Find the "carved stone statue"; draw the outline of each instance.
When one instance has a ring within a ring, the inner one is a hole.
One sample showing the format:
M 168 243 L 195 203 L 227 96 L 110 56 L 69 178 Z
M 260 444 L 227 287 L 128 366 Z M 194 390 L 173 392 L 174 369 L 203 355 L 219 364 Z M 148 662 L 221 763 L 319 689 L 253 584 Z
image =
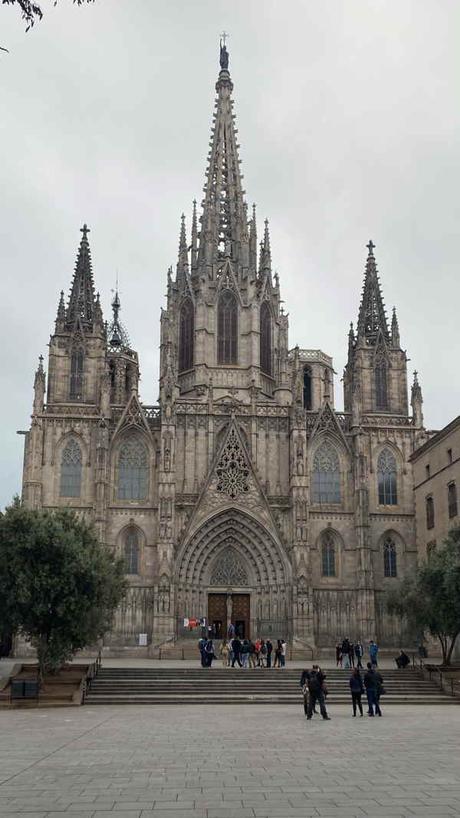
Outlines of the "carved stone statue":
M 229 60 L 229 54 L 228 52 L 225 44 L 222 45 L 222 41 L 221 40 L 220 51 L 220 66 L 222 70 L 228 70 Z

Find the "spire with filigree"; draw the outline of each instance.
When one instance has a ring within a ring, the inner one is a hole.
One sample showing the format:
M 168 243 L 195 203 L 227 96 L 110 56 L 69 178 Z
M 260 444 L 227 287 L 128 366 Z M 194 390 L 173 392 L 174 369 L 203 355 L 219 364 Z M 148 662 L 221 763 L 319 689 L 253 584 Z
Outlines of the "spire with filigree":
M 393 307 L 392 317 L 391 334 L 391 340 L 393 348 L 400 348 L 400 337 L 399 326 L 395 307 Z
M 66 312 L 66 324 L 71 328 L 77 323 L 81 324 L 83 328 L 87 328 L 92 327 L 96 302 L 95 297 L 91 258 L 88 237 L 89 229 L 85 223 L 81 229 L 82 235 L 78 252 L 68 305 Z
M 381 291 L 376 262 L 373 251 L 375 246 L 371 240 L 367 245 L 368 251 L 362 295 L 358 318 L 357 333 L 358 342 L 363 341 L 369 345 L 374 345 L 381 332 L 386 341 L 389 341 L 389 333 L 383 299 Z
M 188 253 L 185 222 L 185 215 L 182 213 L 180 230 L 178 256 L 176 281 L 179 286 L 182 283 L 187 279 L 189 270 Z
M 114 351 L 119 350 L 124 351 L 130 348 L 129 336 L 120 320 L 119 315 L 121 308 L 121 304 L 118 287 L 118 276 L 117 278 L 117 283 L 113 300 L 112 301 L 112 310 L 113 316 L 107 331 L 107 338 L 109 347 Z
M 418 378 L 418 372 L 415 370 L 413 374 L 414 376 L 411 392 L 411 402 L 413 421 L 415 428 L 423 428 L 423 399 L 421 387 Z
M 228 68 L 229 57 L 225 41 L 221 40 L 220 55 L 220 71 L 216 85 L 217 92 L 206 175 L 199 247 L 199 263 L 209 265 L 217 264 L 226 257 L 243 266 L 247 266 L 248 248 L 248 236 L 242 179 L 235 124 L 232 95 L 233 86 Z

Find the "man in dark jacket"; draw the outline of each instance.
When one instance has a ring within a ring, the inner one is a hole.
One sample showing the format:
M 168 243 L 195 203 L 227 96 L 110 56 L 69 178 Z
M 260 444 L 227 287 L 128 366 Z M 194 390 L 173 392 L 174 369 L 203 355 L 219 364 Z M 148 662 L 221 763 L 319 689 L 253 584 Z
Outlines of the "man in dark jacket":
M 241 658 L 241 643 L 238 637 L 235 637 L 232 641 L 231 646 L 232 644 L 233 656 L 232 663 L 231 665 L 233 669 L 235 666 L 236 661 L 241 669 L 242 666 Z
M 308 690 L 309 694 L 308 699 L 307 720 L 311 720 L 317 701 L 320 707 L 320 711 L 321 715 L 324 720 L 330 720 L 326 708 L 325 703 L 324 684 L 325 676 L 320 669 L 318 665 L 313 665 L 312 670 L 309 674 L 308 682 Z
M 382 677 L 372 666 L 371 662 L 367 662 L 367 671 L 364 676 L 364 686 L 366 690 L 368 705 L 368 714 L 371 718 L 375 715 L 382 716 L 382 713 L 379 704 L 380 695 L 383 681 Z
M 267 648 L 266 657 L 266 666 L 267 668 L 271 668 L 271 660 L 273 649 L 273 645 L 270 639 L 267 639 L 266 644 L 266 650 Z

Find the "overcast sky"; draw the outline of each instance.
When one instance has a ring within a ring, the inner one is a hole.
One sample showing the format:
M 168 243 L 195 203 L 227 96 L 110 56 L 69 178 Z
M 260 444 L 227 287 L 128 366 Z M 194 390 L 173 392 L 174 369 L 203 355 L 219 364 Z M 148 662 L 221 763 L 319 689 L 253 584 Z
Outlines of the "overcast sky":
M 0 42 L 10 53 L 0 52 L 0 222 L 2 389 L 0 503 L 5 504 L 20 489 L 23 439 L 15 431 L 29 427 L 34 372 L 39 353 L 46 355 L 61 287 L 68 293 L 82 222 L 88 222 L 96 287 L 100 290 L 106 318 L 117 271 L 121 282 L 122 317 L 141 362 L 141 396 L 147 404 L 157 400 L 159 313 L 164 300 L 167 267 L 176 261 L 180 213 L 189 215 L 193 198 L 201 199 L 218 63 L 218 36 L 223 29 L 229 32 L 230 66 L 248 202 L 258 204 L 259 230 L 266 215 L 270 219 L 272 254 L 290 320 L 290 345 L 321 349 L 334 357 L 336 406 L 342 408 L 341 376 L 345 361 L 349 322 L 357 317 L 368 239 L 373 238 L 387 310 L 397 306 L 403 347 L 409 352 L 409 371 L 419 369 L 427 427 L 440 428 L 460 412 L 460 380 L 458 376 L 460 127 L 460 5 L 454 0 L 194 0 L 101 0 L 79 9 L 68 0 L 43 0 L 44 19 L 26 34 L 17 8 L 0 5 Z

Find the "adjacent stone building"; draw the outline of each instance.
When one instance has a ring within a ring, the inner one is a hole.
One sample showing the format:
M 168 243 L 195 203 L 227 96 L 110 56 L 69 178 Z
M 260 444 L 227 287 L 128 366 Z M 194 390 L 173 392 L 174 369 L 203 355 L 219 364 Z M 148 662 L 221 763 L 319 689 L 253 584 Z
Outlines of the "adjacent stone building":
M 458 488 L 460 484 L 460 415 L 429 439 L 413 453 L 410 459 L 413 466 L 416 521 L 416 538 L 420 560 L 426 559 L 435 548 L 441 545 L 451 528 L 460 525 L 458 497 Z
M 146 633 L 148 646 L 187 636 L 184 618 L 206 616 L 219 636 L 232 619 L 245 635 L 283 637 L 298 645 L 325 646 L 346 634 L 390 645 L 399 643 L 398 626 L 384 613 L 383 592 L 417 562 L 411 454 L 423 436 L 422 400 L 418 382 L 412 388 L 411 413 L 408 406 L 407 357 L 401 345 L 396 313 L 387 321 L 372 241 L 369 245 L 357 325 L 348 332 L 348 358 L 344 374 L 344 413 L 334 410 L 334 372 L 332 358 L 321 350 L 288 345 L 288 315 L 283 311 L 278 274 L 273 274 L 269 227 L 266 220 L 259 245 L 255 206 L 249 214 L 242 183 L 227 50 L 222 47 L 204 195 L 200 208 L 194 202 L 190 236 L 182 216 L 176 272 L 167 273 L 167 303 L 161 314 L 160 405 L 144 406 L 138 394 L 139 364 L 119 317 L 119 296 L 114 297 L 112 322 L 106 326 L 94 287 L 87 226 L 83 230 L 69 300 L 61 296 L 49 349 L 47 386 L 42 360 L 36 374 L 32 426 L 26 437 L 23 490 L 24 503 L 33 508 L 70 507 L 93 520 L 104 543 L 125 556 L 130 590 L 106 644 L 135 648 Z

